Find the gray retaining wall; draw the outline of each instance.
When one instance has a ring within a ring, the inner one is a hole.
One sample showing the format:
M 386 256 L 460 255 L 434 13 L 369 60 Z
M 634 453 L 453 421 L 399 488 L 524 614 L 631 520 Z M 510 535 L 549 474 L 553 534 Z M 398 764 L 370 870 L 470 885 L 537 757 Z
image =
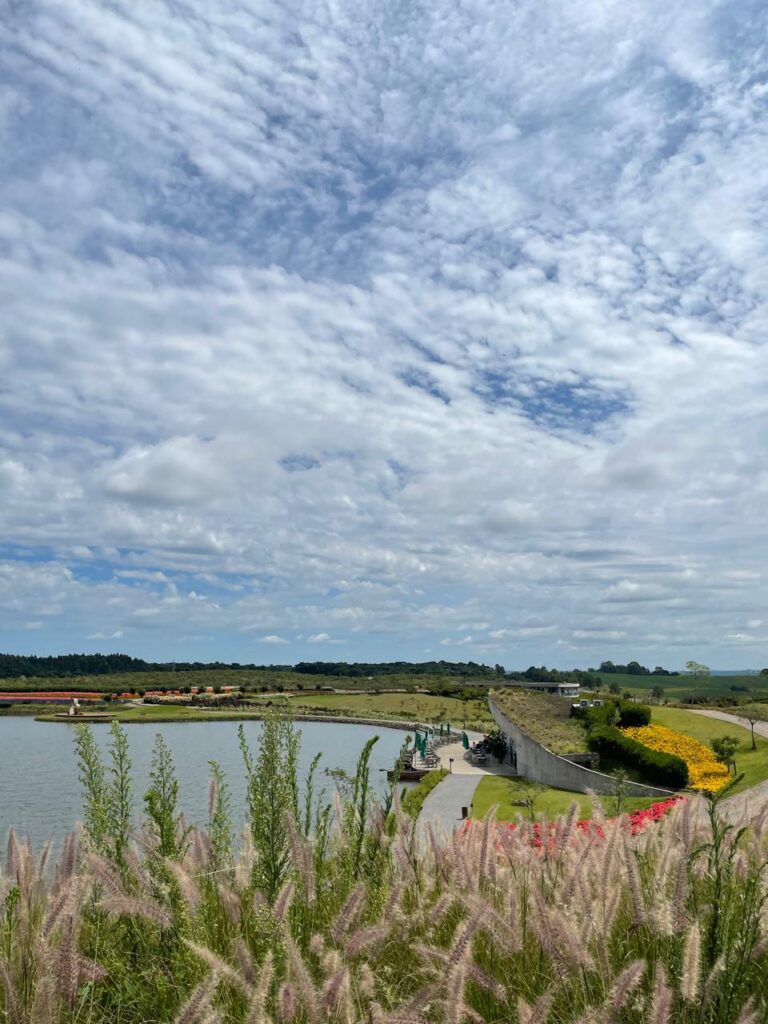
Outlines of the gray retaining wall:
M 616 779 L 606 774 L 581 766 L 554 753 L 530 737 L 506 716 L 489 693 L 489 706 L 492 716 L 515 750 L 517 775 L 553 787 L 576 792 L 591 792 L 604 795 L 614 795 L 616 788 Z M 673 795 L 672 791 L 627 781 L 626 786 L 627 795 L 645 797 L 667 797 Z

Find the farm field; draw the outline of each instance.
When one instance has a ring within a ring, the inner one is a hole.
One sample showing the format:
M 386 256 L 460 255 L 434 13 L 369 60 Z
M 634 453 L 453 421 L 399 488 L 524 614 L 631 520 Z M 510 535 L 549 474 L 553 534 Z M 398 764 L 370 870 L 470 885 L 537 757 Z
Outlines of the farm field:
M 712 676 L 696 679 L 687 675 L 667 676 L 648 676 L 613 673 L 599 673 L 604 688 L 616 682 L 622 691 L 626 689 L 647 696 L 655 686 L 662 686 L 666 700 L 681 700 L 693 694 L 714 697 L 731 697 L 745 699 L 750 695 L 768 698 L 768 677 L 756 675 L 736 676 Z M 748 688 L 734 690 L 733 687 Z
M 8 692 L 67 691 L 108 693 L 137 692 L 156 690 L 177 690 L 186 687 L 245 687 L 248 692 L 293 691 L 315 693 L 326 687 L 347 691 L 389 690 L 394 689 L 410 691 L 421 689 L 455 689 L 462 685 L 490 685 L 487 680 L 470 681 L 451 676 L 384 675 L 368 678 L 328 675 L 314 675 L 289 671 L 214 668 L 195 671 L 161 672 L 155 671 L 61 677 L 20 677 L 0 679 L 0 691 Z

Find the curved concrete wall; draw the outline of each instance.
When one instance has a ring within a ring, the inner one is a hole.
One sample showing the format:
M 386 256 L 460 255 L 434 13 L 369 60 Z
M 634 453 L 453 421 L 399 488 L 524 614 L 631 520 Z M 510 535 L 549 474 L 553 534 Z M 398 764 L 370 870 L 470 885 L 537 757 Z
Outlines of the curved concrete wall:
M 489 693 L 489 706 L 491 714 L 499 727 L 514 746 L 517 774 L 552 787 L 578 792 L 591 792 L 604 795 L 614 795 L 617 781 L 609 775 L 583 767 L 554 753 L 528 736 L 506 716 Z M 672 791 L 632 782 L 626 782 L 627 795 L 647 797 L 667 797 L 673 795 Z

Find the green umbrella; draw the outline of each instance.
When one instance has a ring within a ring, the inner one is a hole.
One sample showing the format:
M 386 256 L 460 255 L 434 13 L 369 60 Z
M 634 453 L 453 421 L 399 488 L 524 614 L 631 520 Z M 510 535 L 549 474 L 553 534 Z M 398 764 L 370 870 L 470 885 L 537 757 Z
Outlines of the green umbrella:
M 470 744 L 469 739 L 466 732 L 462 732 L 462 737 L 461 735 L 462 742 L 464 749 L 469 749 Z

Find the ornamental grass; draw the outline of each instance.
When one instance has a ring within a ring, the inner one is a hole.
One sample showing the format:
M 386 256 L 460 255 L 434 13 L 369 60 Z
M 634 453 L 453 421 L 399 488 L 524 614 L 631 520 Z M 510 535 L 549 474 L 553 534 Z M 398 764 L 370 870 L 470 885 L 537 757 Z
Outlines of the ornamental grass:
M 627 735 L 653 750 L 679 756 L 689 767 L 689 789 L 706 792 L 717 792 L 727 785 L 730 779 L 730 773 L 726 765 L 717 760 L 711 749 L 694 739 L 664 726 L 655 724 L 641 727 L 632 727 L 621 730 Z
M 80 772 L 85 792 L 84 823 L 51 864 L 50 848 L 35 852 L 11 831 L 0 885 L 0 1020 L 7 1024 L 504 1024 L 757 1024 L 768 1015 L 768 807 L 754 817 L 744 812 L 737 828 L 721 820 L 721 800 L 696 797 L 679 803 L 633 836 L 629 819 L 597 820 L 593 829 L 578 829 L 576 809 L 554 823 L 553 842 L 535 846 L 528 828 L 498 830 L 490 815 L 478 826 L 443 840 L 403 812 L 395 792 L 381 802 L 371 795 L 368 743 L 353 777 L 336 774 L 339 796 L 329 803 L 311 775 L 304 787 L 297 786 L 298 735 L 289 722 L 267 721 L 260 750 L 252 753 L 242 739 L 249 817 L 242 833 L 233 826 L 227 779 L 213 764 L 207 826 L 187 826 L 176 804 L 178 789 L 169 752 L 158 740 L 142 822 L 133 820 L 130 759 L 124 733 L 114 725 L 108 761 L 103 763 L 86 727 L 78 735 Z

